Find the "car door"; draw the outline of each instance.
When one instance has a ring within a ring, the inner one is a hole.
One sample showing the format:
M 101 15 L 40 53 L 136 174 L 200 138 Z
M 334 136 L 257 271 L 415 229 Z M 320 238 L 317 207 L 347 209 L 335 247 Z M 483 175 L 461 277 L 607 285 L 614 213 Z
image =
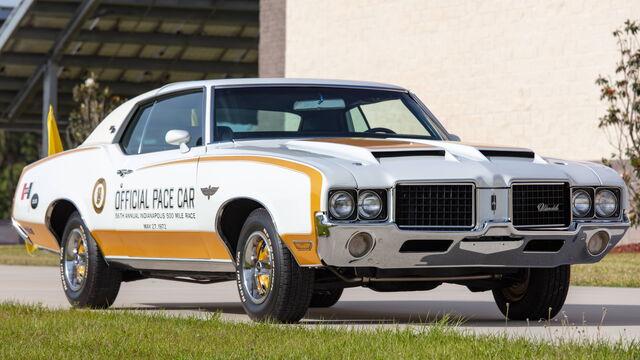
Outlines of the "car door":
M 181 259 L 200 259 L 210 257 L 197 230 L 197 215 L 195 209 L 197 187 L 196 182 L 198 157 L 204 153 L 204 133 L 205 90 L 200 88 L 192 90 L 169 94 L 139 105 L 120 139 L 120 152 L 114 162 L 118 166 L 114 171 L 116 191 L 114 195 L 115 218 L 114 223 L 123 248 L 130 265 L 138 268 L 179 270 Z M 166 133 L 172 130 L 184 130 L 191 135 L 186 147 L 168 144 L 165 140 Z

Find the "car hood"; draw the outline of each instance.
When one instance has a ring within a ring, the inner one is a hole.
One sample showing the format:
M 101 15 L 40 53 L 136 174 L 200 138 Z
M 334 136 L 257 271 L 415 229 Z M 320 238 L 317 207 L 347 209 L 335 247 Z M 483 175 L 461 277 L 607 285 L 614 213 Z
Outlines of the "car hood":
M 573 185 L 591 185 L 624 186 L 623 181 L 615 171 L 601 164 L 544 158 L 527 148 L 510 147 L 415 139 L 328 138 L 292 139 L 239 141 L 231 145 L 236 152 L 282 157 L 305 163 L 320 169 L 332 187 L 354 187 L 363 188 L 390 187 L 397 182 L 408 181 L 431 181 L 446 180 L 473 181 L 479 187 L 499 188 L 509 186 L 512 181 L 525 180 L 567 180 Z

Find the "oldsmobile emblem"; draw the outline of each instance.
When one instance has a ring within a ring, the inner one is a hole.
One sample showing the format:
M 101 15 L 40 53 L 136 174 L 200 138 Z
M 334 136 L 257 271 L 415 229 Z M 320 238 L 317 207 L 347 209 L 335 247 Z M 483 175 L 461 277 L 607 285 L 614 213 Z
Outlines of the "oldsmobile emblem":
M 539 203 L 537 206 L 538 213 L 539 212 L 558 212 L 560 204 L 551 204 Z
M 103 211 L 106 199 L 106 183 L 104 178 L 100 178 L 96 183 L 93 188 L 92 197 L 92 204 L 95 212 L 99 214 Z

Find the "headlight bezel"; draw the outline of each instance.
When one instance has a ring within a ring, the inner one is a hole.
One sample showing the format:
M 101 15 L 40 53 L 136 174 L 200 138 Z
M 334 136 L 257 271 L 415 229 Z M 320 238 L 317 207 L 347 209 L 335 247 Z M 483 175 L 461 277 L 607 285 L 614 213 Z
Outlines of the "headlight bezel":
M 354 190 L 346 189 L 337 189 L 329 192 L 328 202 L 327 207 L 330 219 L 340 221 L 347 221 L 356 219 L 357 211 L 357 194 Z M 352 205 L 352 209 L 349 215 L 345 217 L 341 217 L 336 215 L 334 211 L 333 202 L 334 197 L 338 195 L 344 193 L 351 197 Z
M 335 189 L 331 189 L 328 194 L 327 212 L 330 220 L 340 222 L 380 222 L 386 221 L 388 218 L 388 199 L 389 189 L 351 189 L 337 188 Z M 350 216 L 346 218 L 337 218 L 332 212 L 332 197 L 339 192 L 346 192 L 351 195 L 354 203 L 354 210 Z M 379 212 L 375 217 L 369 218 L 360 215 L 359 202 L 361 194 L 369 193 L 369 192 L 373 193 L 379 197 L 381 201 L 381 208 Z
M 572 187 L 570 202 L 572 219 L 575 221 L 587 221 L 610 220 L 620 219 L 622 215 L 622 188 L 610 186 L 579 186 L 577 187 Z M 616 198 L 616 209 L 612 215 L 608 216 L 602 216 L 596 212 L 596 197 L 599 192 L 605 190 L 607 190 L 612 192 Z M 586 216 L 576 216 L 573 211 L 573 204 L 574 194 L 581 190 L 587 191 L 591 199 L 591 208 Z
M 594 188 L 572 188 L 571 199 L 570 205 L 573 218 L 582 219 L 586 219 L 594 217 Z M 577 215 L 574 211 L 574 199 L 578 193 L 584 193 L 588 196 L 589 200 L 589 208 L 587 212 L 583 215 Z
M 600 187 L 595 190 L 595 194 L 593 200 L 593 206 L 595 213 L 595 217 L 599 219 L 611 219 L 618 218 L 620 215 L 621 202 L 620 195 L 620 191 L 618 188 L 604 187 Z M 598 195 L 603 192 L 610 192 L 614 196 L 615 202 L 615 208 L 613 212 L 609 215 L 601 215 L 598 211 L 598 206 L 596 201 L 598 197 Z
M 385 201 L 384 197 L 380 192 L 373 190 L 362 190 L 358 192 L 357 207 L 358 219 L 368 221 L 379 219 L 385 207 Z M 363 197 L 368 195 L 371 194 L 377 197 L 380 202 L 380 208 L 377 213 L 373 216 L 365 216 L 361 210 L 362 206 L 362 201 Z

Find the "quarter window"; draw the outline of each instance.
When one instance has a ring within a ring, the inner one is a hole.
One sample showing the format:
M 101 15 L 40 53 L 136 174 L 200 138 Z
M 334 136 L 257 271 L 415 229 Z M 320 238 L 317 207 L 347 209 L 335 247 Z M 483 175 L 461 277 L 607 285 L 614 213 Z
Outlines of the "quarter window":
M 125 131 L 121 143 L 124 152 L 128 154 L 139 154 L 176 149 L 177 146 L 166 143 L 165 138 L 166 133 L 171 130 L 184 130 L 190 133 L 191 137 L 187 145 L 191 147 L 202 145 L 203 123 L 202 119 L 203 101 L 203 92 L 193 92 L 161 99 L 140 108 Z
M 121 141 L 121 145 L 125 154 L 138 154 L 140 151 L 142 136 L 143 131 L 149 115 L 154 104 L 149 104 L 139 108 L 127 129 L 126 130 Z

